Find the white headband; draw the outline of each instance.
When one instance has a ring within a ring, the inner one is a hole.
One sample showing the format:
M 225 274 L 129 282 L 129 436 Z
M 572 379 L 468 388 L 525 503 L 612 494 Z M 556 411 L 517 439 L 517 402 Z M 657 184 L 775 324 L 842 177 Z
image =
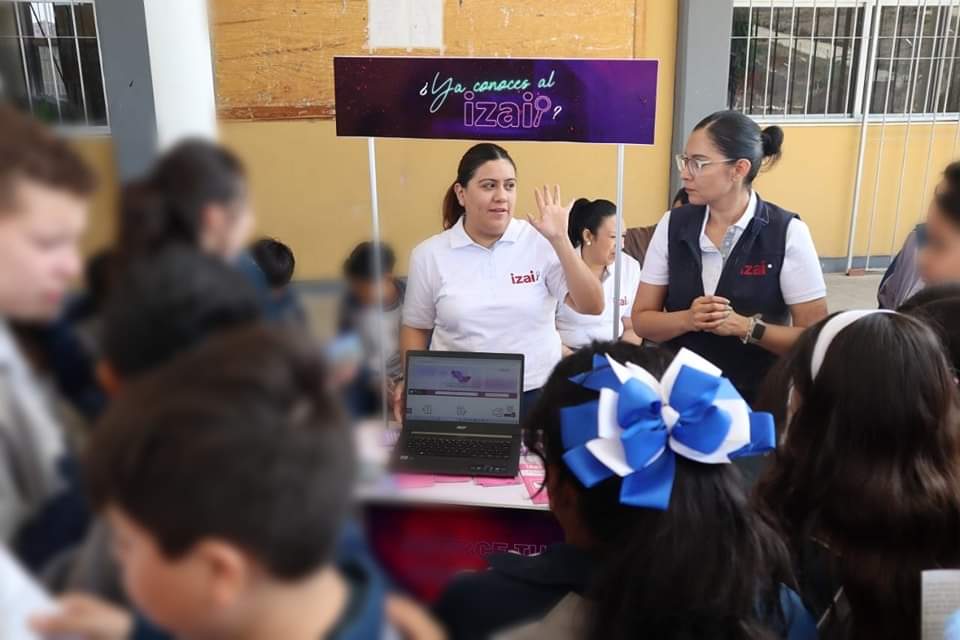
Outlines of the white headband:
M 811 363 L 811 374 L 814 381 L 818 375 L 829 348 L 836 337 L 845 329 L 863 318 L 880 313 L 894 314 L 893 310 L 875 309 L 873 310 L 855 310 L 843 312 L 836 315 L 825 324 L 819 334 L 814 347 Z

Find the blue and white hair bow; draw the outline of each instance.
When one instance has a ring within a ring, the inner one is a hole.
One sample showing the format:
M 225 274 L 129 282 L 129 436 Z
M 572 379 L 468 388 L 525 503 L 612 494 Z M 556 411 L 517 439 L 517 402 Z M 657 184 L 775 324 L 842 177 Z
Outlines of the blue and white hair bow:
M 632 363 L 621 364 L 608 356 L 594 355 L 594 370 L 573 377 L 572 381 L 600 393 L 599 400 L 561 410 L 562 442 L 565 452 L 563 459 L 575 476 L 588 488 L 615 475 L 622 477 L 620 502 L 626 505 L 664 510 L 669 506 L 677 455 L 706 464 L 728 463 L 734 458 L 765 453 L 776 447 L 773 417 L 767 413 L 755 413 L 717 367 L 693 352 L 682 349 L 659 381 L 646 370 Z

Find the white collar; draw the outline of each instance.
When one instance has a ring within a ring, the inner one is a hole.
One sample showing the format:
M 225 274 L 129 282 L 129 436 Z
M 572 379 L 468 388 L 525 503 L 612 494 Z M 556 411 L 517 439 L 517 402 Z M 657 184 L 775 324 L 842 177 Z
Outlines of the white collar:
M 746 209 L 743 214 L 732 226 L 742 231 L 744 231 L 755 216 L 758 204 L 758 198 L 755 190 L 751 190 L 750 198 Z M 704 218 L 701 233 L 705 235 L 705 230 L 706 224 L 709 218 L 710 208 L 708 204 Z
M 455 225 L 449 229 L 450 235 L 450 247 L 456 249 L 472 245 L 485 248 L 475 242 L 467 233 L 464 226 L 464 216 L 461 216 Z M 504 242 L 513 243 L 517 241 L 522 230 L 522 224 L 516 219 L 512 217 L 504 233 L 494 245 Z

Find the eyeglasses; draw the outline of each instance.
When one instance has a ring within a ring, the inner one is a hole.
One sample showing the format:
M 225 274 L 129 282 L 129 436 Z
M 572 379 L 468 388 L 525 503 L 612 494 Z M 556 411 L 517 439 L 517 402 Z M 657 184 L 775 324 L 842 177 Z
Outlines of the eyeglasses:
M 681 173 L 686 169 L 693 177 L 700 175 L 705 167 L 714 164 L 725 164 L 737 161 L 733 159 L 717 160 L 704 160 L 696 158 L 692 158 L 683 154 L 677 154 L 675 157 L 676 166 Z

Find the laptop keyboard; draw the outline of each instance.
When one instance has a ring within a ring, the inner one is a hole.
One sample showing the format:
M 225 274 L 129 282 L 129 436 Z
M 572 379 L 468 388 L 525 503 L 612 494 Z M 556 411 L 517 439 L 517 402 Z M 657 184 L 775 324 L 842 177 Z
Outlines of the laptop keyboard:
M 418 456 L 453 458 L 496 459 L 506 460 L 510 457 L 511 445 L 511 439 L 489 438 L 458 436 L 454 437 L 434 436 L 409 436 L 406 441 L 406 449 L 407 453 Z

